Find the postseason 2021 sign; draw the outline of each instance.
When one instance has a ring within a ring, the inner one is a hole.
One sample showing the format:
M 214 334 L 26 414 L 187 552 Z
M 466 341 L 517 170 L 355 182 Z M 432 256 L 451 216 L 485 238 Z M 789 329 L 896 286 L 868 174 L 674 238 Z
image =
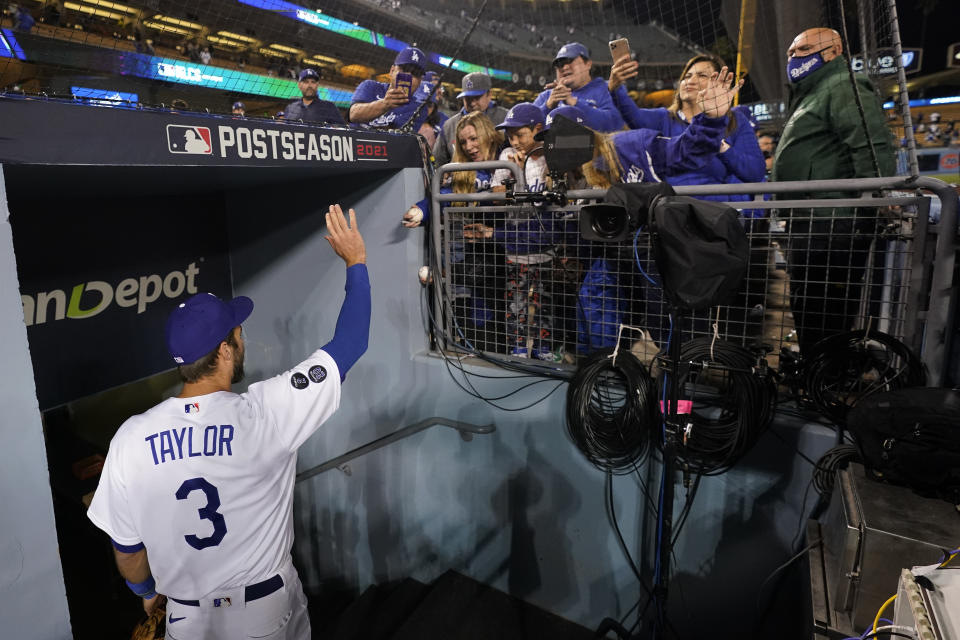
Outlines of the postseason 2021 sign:
M 82 198 L 54 194 L 31 194 L 31 198 L 11 198 L 10 209 L 23 309 L 40 407 L 46 409 L 173 368 L 175 364 L 165 348 L 164 330 L 167 316 L 173 307 L 197 292 L 211 292 L 221 296 L 232 295 L 222 199 L 210 194 L 179 198 Z
M 422 167 L 423 159 L 416 136 L 389 131 L 317 126 L 311 123 L 273 121 L 262 119 L 146 111 L 50 101 L 0 98 L 0 164 L 23 164 L 145 166 L 268 167 L 360 172 Z

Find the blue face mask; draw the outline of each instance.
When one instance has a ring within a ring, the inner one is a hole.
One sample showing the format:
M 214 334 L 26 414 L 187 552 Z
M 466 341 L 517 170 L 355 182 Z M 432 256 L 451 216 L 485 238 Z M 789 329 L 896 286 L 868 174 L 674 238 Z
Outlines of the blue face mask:
M 825 62 L 822 56 L 823 52 L 831 47 L 828 47 L 821 50 L 805 56 L 799 57 L 792 57 L 788 59 L 786 70 L 789 81 L 794 83 L 809 75 L 823 66 Z

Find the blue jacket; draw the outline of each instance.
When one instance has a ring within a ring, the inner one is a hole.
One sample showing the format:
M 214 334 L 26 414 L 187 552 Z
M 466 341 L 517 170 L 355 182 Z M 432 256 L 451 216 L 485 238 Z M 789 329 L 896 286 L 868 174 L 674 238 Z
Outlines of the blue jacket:
M 407 104 L 399 106 L 366 123 L 357 123 L 379 128 L 400 128 L 408 122 L 422 102 L 426 99 L 426 95 L 418 91 L 414 93 L 410 100 Z M 351 106 L 358 103 L 363 104 L 374 102 L 383 98 L 389 88 L 389 84 L 371 80 L 364 80 L 356 89 L 351 100 Z M 426 106 L 424 107 L 413 127 L 413 131 L 417 132 L 429 113 Z
M 701 171 L 669 173 L 660 177 L 675 186 L 690 185 L 752 183 L 765 181 L 765 162 L 756 139 L 754 126 L 744 107 L 735 107 L 730 112 L 736 120 L 736 127 L 730 135 L 724 134 L 724 139 L 730 147 L 725 153 L 717 153 Z M 612 94 L 616 105 L 631 129 L 652 129 L 668 136 L 678 136 L 688 127 L 687 123 L 675 117 L 666 108 L 640 109 L 629 96 L 622 85 Z M 703 196 L 702 199 L 721 201 L 748 201 L 752 196 L 741 195 L 737 196 Z
M 612 100 L 606 82 L 599 78 L 595 78 L 579 89 L 572 90 L 572 96 L 577 98 L 576 106 L 584 112 L 585 125 L 596 131 L 603 132 L 617 131 L 624 128 L 625 124 L 617 107 Z M 546 105 L 552 90 L 545 90 L 538 95 L 534 102 L 543 112 L 545 117 L 551 110 Z
M 716 157 L 727 123 L 727 118 L 709 118 L 700 114 L 676 136 L 668 137 L 653 129 L 636 129 L 614 133 L 613 140 L 623 172 L 621 178 L 623 182 L 656 182 L 667 181 L 675 184 L 671 177 L 680 174 L 702 172 Z

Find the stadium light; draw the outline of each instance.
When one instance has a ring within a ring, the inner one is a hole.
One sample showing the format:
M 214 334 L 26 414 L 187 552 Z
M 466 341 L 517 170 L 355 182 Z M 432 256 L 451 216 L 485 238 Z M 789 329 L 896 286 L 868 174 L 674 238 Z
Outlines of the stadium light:
M 140 10 L 122 4 L 105 0 L 83 0 L 83 3 L 106 9 L 124 12 L 135 16 Z
M 281 58 L 286 58 L 285 54 L 279 51 L 273 49 L 267 48 L 260 48 L 258 52 L 264 55 L 276 57 Z
M 206 39 L 211 42 L 219 45 L 240 48 L 247 46 L 246 43 L 235 41 L 228 38 L 210 35 Z
M 311 60 L 321 61 L 332 64 L 340 64 L 341 61 L 339 59 L 323 55 L 315 54 L 311 56 Z
M 161 22 L 149 21 L 144 21 L 143 24 L 147 27 L 158 31 L 174 33 L 187 36 L 193 35 L 193 33 L 187 30 L 178 28 Z
M 178 27 L 196 30 L 202 30 L 203 25 L 193 22 L 160 14 L 155 14 L 152 20 L 158 20 Z
M 274 44 L 267 45 L 272 49 L 289 53 L 299 55 L 303 53 L 302 51 L 288 46 L 274 43 Z
M 217 32 L 218 35 L 227 38 L 248 43 L 256 43 L 256 39 L 248 36 L 235 33 L 228 31 L 222 30 Z
M 113 20 L 121 20 L 127 18 L 124 15 L 117 13 L 71 2 L 64 2 L 64 8 L 68 9 Z

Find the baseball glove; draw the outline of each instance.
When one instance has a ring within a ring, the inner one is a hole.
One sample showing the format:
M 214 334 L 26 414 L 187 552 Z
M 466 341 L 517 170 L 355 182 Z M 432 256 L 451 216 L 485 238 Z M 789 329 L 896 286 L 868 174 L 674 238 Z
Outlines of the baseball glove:
M 166 597 L 162 596 L 152 614 L 135 627 L 131 636 L 131 640 L 163 640 L 165 636 L 166 611 L 165 613 Z

